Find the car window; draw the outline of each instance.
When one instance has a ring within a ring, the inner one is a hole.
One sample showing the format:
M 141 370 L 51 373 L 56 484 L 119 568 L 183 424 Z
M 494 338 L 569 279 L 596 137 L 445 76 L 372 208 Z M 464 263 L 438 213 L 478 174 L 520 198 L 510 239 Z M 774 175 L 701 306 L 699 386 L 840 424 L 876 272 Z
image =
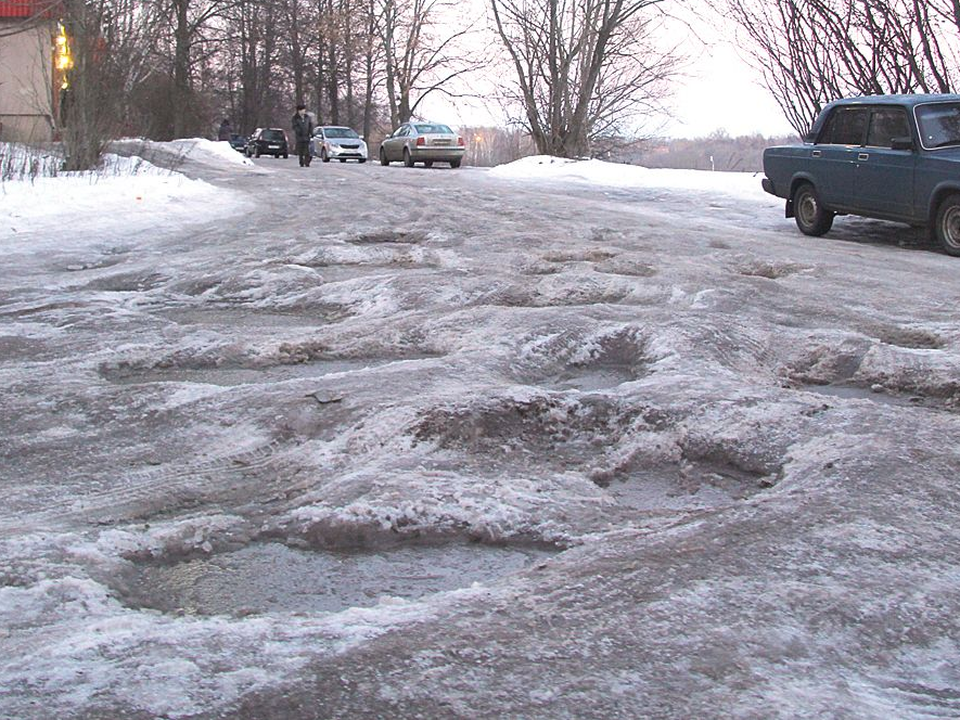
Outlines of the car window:
M 407 134 L 408 128 L 406 125 L 401 125 L 395 132 L 393 136 L 396 137 L 402 137 Z
M 936 103 L 920 105 L 916 110 L 917 121 L 923 146 L 929 149 L 953 146 L 960 146 L 960 103 L 953 102 L 949 103 Z
M 416 129 L 418 133 L 427 134 L 452 134 L 451 130 L 448 126 L 440 124 L 417 124 Z
M 280 141 L 284 140 L 284 135 L 282 131 L 276 130 L 265 130 L 262 134 L 262 138 L 269 141 Z
M 336 138 L 340 139 L 347 138 L 352 139 L 359 138 L 359 135 L 352 129 L 344 127 L 334 127 L 330 128 L 326 128 L 325 133 L 327 138 Z
M 818 140 L 818 144 L 859 145 L 863 144 L 871 108 L 859 106 L 853 107 L 837 107 L 828 120 Z
M 895 107 L 875 108 L 871 115 L 866 145 L 872 147 L 891 148 L 893 138 L 911 137 L 907 121 L 907 116 L 904 109 Z

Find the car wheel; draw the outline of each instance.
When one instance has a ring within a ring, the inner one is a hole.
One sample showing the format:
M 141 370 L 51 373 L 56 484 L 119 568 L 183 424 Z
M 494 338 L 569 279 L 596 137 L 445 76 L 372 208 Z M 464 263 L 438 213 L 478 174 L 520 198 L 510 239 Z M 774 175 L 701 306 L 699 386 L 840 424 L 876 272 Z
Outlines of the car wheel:
M 338 160 L 342 163 L 346 163 L 346 159 L 345 158 L 341 158 Z
M 405 166 L 410 168 L 414 167 L 414 162 L 409 150 L 410 149 L 404 148 L 403 155 L 403 161 Z
M 331 160 L 330 159 L 327 153 L 325 148 L 321 150 L 321 158 L 322 162 L 327 163 Z
M 389 166 L 389 161 L 386 154 L 385 150 L 381 146 L 379 153 L 379 161 L 382 166 Z
M 461 165 L 462 160 L 460 159 L 455 159 L 450 161 L 450 167 L 455 169 L 460 167 Z
M 365 158 L 361 158 L 357 161 L 361 164 L 362 164 L 366 163 L 367 159 Z
M 796 224 L 801 232 L 810 236 L 822 236 L 831 229 L 834 218 L 834 213 L 823 208 L 816 190 L 811 183 L 802 183 L 796 190 L 793 197 L 793 201 Z
M 283 156 L 284 159 L 288 159 L 289 158 L 289 154 L 288 153 L 284 153 Z
M 950 194 L 938 207 L 934 228 L 936 237 L 942 249 L 951 256 L 960 256 L 960 194 Z
M 261 153 L 258 147 L 255 151 L 255 157 L 258 158 L 261 156 Z

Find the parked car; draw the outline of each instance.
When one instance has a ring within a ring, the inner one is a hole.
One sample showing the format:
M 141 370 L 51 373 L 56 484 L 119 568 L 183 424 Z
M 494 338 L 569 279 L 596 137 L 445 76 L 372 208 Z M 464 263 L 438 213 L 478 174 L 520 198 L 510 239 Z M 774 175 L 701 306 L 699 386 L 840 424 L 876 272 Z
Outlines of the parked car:
M 435 161 L 446 162 L 453 168 L 460 167 L 466 150 L 463 138 L 443 124 L 420 122 L 410 122 L 401 125 L 381 143 L 379 154 L 380 163 L 385 166 L 394 161 L 403 161 L 406 167 L 413 167 L 415 163 L 421 162 L 427 167 L 431 167 Z
M 365 141 L 358 133 L 349 127 L 337 126 L 320 126 L 315 129 L 311 143 L 311 151 L 314 156 L 320 157 L 323 162 L 328 162 L 332 159 L 337 159 L 342 163 L 350 159 L 354 159 L 361 163 L 365 163 L 368 157 L 368 149 Z
M 259 157 L 264 154 L 272 155 L 277 158 L 282 157 L 289 158 L 289 146 L 285 132 L 278 128 L 257 128 L 247 141 L 245 151 L 247 157 Z
M 960 95 L 889 95 L 844 99 L 830 103 L 822 110 L 802 144 L 767 148 L 762 156 L 765 176 L 761 184 L 767 192 L 786 199 L 786 217 L 795 217 L 797 227 L 806 235 L 821 236 L 831 229 L 835 215 L 851 214 L 929 227 L 945 253 L 960 257 Z
M 248 139 L 239 134 L 231 133 L 228 142 L 233 149 L 244 154 Z

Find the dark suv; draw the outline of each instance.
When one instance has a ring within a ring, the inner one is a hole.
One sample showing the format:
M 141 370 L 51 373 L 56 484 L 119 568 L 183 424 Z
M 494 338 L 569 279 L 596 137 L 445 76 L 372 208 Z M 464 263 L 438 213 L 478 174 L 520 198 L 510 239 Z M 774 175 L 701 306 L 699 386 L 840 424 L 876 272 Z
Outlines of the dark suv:
M 288 144 L 285 132 L 281 129 L 275 128 L 261 128 L 254 131 L 247 141 L 245 152 L 246 157 L 259 157 L 264 154 L 271 155 L 277 158 L 281 157 L 288 158 L 289 154 Z
M 229 139 L 229 146 L 238 152 L 245 153 L 247 138 L 239 134 L 231 133 Z

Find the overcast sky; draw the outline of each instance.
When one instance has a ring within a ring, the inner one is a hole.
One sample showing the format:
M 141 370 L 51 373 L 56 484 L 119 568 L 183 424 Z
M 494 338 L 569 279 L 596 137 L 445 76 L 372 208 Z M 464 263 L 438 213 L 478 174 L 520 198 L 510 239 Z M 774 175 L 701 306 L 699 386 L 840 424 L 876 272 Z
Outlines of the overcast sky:
M 684 77 L 678 82 L 672 104 L 676 117 L 665 130 L 672 137 L 698 137 L 708 135 L 717 130 L 725 130 L 733 136 L 756 133 L 771 136 L 793 133 L 783 114 L 761 82 L 761 76 L 748 62 L 746 54 L 735 47 L 735 28 L 716 15 L 701 17 L 689 13 L 682 19 L 687 25 L 677 22 L 671 23 L 668 30 L 677 36 L 688 65 Z
M 660 133 L 670 137 L 702 137 L 721 129 L 734 136 L 760 133 L 769 137 L 793 133 L 780 110 L 760 83 L 759 75 L 737 51 L 732 41 L 734 33 L 732 27 L 724 27 L 722 18 L 715 16 L 703 18 L 690 14 L 685 7 L 678 3 L 670 5 L 672 11 L 684 13 L 683 22 L 671 21 L 665 29 L 670 44 L 676 44 L 686 63 L 683 77 L 677 79 L 673 96 L 668 103 L 675 116 L 664 120 Z M 501 124 L 505 121 L 499 107 L 484 107 L 483 101 L 462 99 L 453 101 L 435 97 L 422 108 L 422 114 L 436 120 L 463 125 Z M 486 14 L 485 0 L 471 0 L 459 5 L 458 19 L 463 22 L 465 7 L 470 6 L 478 19 Z M 474 90 L 481 94 L 486 94 L 479 86 L 474 77 Z

